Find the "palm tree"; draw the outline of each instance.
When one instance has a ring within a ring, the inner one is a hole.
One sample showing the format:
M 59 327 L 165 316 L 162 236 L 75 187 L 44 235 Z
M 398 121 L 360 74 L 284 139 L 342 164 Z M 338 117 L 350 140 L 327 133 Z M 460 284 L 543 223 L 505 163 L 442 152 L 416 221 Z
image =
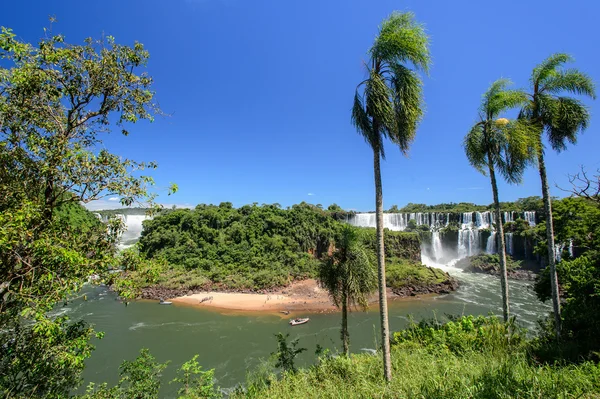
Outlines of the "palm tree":
M 549 191 L 545 161 L 545 147 L 542 143 L 542 137 L 545 131 L 550 147 L 558 152 L 566 149 L 566 142 L 576 143 L 578 133 L 583 131 L 588 125 L 590 116 L 586 106 L 576 98 L 560 95 L 564 93 L 569 94 L 584 95 L 595 99 L 595 86 L 590 77 L 576 69 L 564 69 L 564 64 L 573 60 L 568 54 L 553 54 L 536 67 L 533 71 L 530 79 L 531 91 L 528 95 L 528 101 L 521 110 L 519 118 L 527 121 L 534 127 L 536 136 L 539 144 L 537 154 L 538 165 L 542 186 L 542 192 L 546 222 L 546 227 L 548 258 L 548 265 L 550 269 L 553 309 L 555 319 L 556 337 L 560 337 L 561 324 L 560 305 L 555 259 L 554 234 L 553 230 L 551 200 Z
M 384 369 L 384 374 L 387 381 L 391 381 L 391 365 L 386 290 L 384 248 L 383 201 L 380 165 L 380 160 L 385 159 L 384 140 L 389 139 L 400 148 L 401 152 L 406 155 L 415 136 L 417 126 L 422 116 L 422 82 L 416 70 L 428 71 L 430 60 L 427 36 L 422 25 L 415 22 L 413 13 L 393 13 L 381 26 L 377 37 L 369 52 L 370 59 L 367 65 L 368 78 L 360 83 L 356 90 L 352 112 L 352 122 L 373 151 L 375 187 L 379 296 Z
M 341 231 L 340 238 L 336 244 L 336 250 L 324 265 L 320 268 L 318 279 L 321 286 L 327 290 L 335 305 L 342 310 L 342 317 L 341 336 L 344 354 L 349 355 L 349 336 L 347 319 L 348 307 L 352 305 L 359 306 L 364 310 L 368 308 L 368 296 L 377 288 L 377 280 L 375 272 L 370 262 L 365 249 L 359 238 L 358 229 L 351 226 L 344 226 Z
M 520 183 L 527 163 L 531 161 L 535 142 L 532 137 L 526 123 L 515 122 L 511 123 L 507 118 L 498 118 L 503 111 L 523 105 L 527 100 L 525 92 L 518 90 L 505 90 L 512 83 L 507 79 L 499 79 L 493 83 L 484 95 L 479 113 L 479 120 L 465 137 L 464 144 L 466 155 L 472 165 L 483 174 L 489 173 L 492 188 L 495 211 L 495 221 L 497 232 L 498 251 L 500 260 L 500 270 L 504 322 L 509 320 L 509 300 L 506 261 L 506 250 L 496 176 L 496 169 L 509 183 Z

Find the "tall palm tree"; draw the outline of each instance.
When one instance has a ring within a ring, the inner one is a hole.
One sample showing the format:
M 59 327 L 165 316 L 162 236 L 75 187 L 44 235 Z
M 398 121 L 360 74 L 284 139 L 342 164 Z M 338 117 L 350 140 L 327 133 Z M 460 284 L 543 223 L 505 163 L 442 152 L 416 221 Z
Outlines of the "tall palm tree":
M 550 269 L 553 309 L 555 319 L 556 337 L 560 337 L 561 324 L 559 291 L 556 270 L 555 251 L 551 201 L 548 184 L 546 167 L 544 158 L 545 152 L 545 147 L 542 142 L 544 132 L 551 147 L 558 152 L 566 149 L 567 142 L 576 143 L 578 133 L 583 131 L 589 123 L 590 115 L 585 105 L 576 98 L 566 96 L 562 94 L 584 95 L 596 99 L 595 86 L 590 77 L 576 69 L 565 69 L 564 64 L 573 61 L 569 55 L 560 53 L 552 55 L 534 68 L 530 80 L 531 86 L 528 101 L 521 110 L 519 118 L 526 120 L 535 128 L 535 134 L 539 143 L 537 154 L 538 165 L 542 186 L 542 192 L 546 222 L 548 265 Z
M 427 36 L 422 25 L 415 22 L 413 13 L 394 13 L 383 22 L 374 43 L 369 52 L 370 60 L 366 65 L 368 73 L 367 79 L 360 83 L 356 90 L 352 112 L 352 122 L 373 150 L 375 188 L 379 293 L 384 371 L 386 381 L 391 381 L 391 365 L 386 290 L 384 248 L 383 201 L 380 165 L 380 160 L 385 159 L 384 140 L 387 138 L 399 147 L 402 153 L 406 155 L 415 136 L 417 126 L 422 116 L 422 83 L 417 70 L 427 72 L 430 64 L 430 56 Z
M 507 79 L 499 79 L 493 83 L 484 95 L 479 112 L 479 120 L 465 137 L 464 144 L 466 155 L 472 166 L 485 175 L 489 173 L 492 188 L 495 211 L 496 236 L 500 263 L 501 288 L 504 320 L 509 321 L 509 300 L 506 261 L 506 250 L 496 176 L 496 169 L 509 183 L 520 183 L 527 163 L 531 161 L 535 143 L 526 123 L 512 122 L 505 118 L 499 118 L 504 111 L 523 105 L 527 100 L 526 95 L 523 91 L 505 89 L 511 82 Z
M 359 306 L 365 311 L 368 306 L 368 296 L 377 289 L 377 279 L 375 271 L 370 262 L 363 245 L 359 238 L 358 228 L 350 226 L 344 226 L 341 231 L 340 238 L 336 243 L 336 250 L 324 265 L 320 268 L 318 279 L 321 286 L 327 290 L 335 305 L 342 310 L 341 336 L 344 354 L 349 355 L 349 337 L 347 317 L 349 305 Z

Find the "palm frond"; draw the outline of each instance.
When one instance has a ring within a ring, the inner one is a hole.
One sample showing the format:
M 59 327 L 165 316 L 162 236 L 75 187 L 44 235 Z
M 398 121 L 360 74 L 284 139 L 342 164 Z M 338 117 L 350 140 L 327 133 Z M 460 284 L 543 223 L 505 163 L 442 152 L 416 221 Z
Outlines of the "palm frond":
M 396 130 L 387 132 L 390 138 L 395 144 L 397 144 L 404 155 L 408 154 L 409 148 L 415 137 L 418 124 L 423 116 L 423 95 L 422 82 L 417 73 L 400 64 L 394 63 L 389 65 L 392 73 L 390 79 L 393 92 L 393 102 Z
M 367 114 L 361 97 L 357 88 L 357 90 L 355 94 L 351 116 L 352 123 L 356 128 L 360 134 L 364 136 L 368 143 L 370 143 L 370 139 L 373 133 L 372 125 L 371 120 Z
M 479 122 L 472 127 L 469 133 L 465 136 L 464 143 L 465 152 L 470 164 L 481 173 L 485 176 L 487 174 L 486 167 L 488 166 L 487 157 L 487 145 L 484 133 L 484 122 Z
M 528 100 L 527 95 L 523 90 L 504 90 L 491 97 L 488 102 L 488 109 L 489 117 L 495 119 L 503 112 L 526 104 Z
M 562 71 L 558 71 L 554 74 L 546 79 L 544 86 L 541 90 L 554 94 L 559 94 L 562 92 L 566 92 L 581 95 L 586 95 L 594 99 L 596 98 L 595 85 L 591 78 L 587 75 L 575 69 L 569 69 Z
M 560 66 L 568 62 L 572 62 L 572 57 L 567 54 L 561 53 L 557 53 L 550 56 L 546 59 L 540 64 L 534 68 L 531 79 L 533 86 L 543 83 L 549 76 L 556 74 L 556 69 Z
M 550 123 L 547 124 L 548 139 L 553 149 L 559 152 L 565 149 L 567 141 L 573 144 L 577 143 L 577 134 L 586 129 L 589 123 L 590 115 L 587 108 L 579 100 L 567 97 L 559 97 L 552 100 L 548 105 L 547 113 L 549 113 Z
M 499 149 L 500 150 L 496 161 L 497 168 L 507 182 L 515 184 L 521 183 L 523 174 L 528 165 L 535 161 L 539 147 L 539 142 L 535 127 L 525 120 L 515 120 L 504 126 L 496 126 L 499 135 L 503 138 L 503 142 Z
M 428 44 L 428 37 L 423 26 L 415 21 L 414 14 L 409 12 L 403 13 L 394 12 L 390 17 L 383 22 L 380 28 L 379 35 L 370 51 L 372 59 L 388 63 L 404 63 L 408 62 L 414 65 L 415 68 L 428 72 L 431 61 Z

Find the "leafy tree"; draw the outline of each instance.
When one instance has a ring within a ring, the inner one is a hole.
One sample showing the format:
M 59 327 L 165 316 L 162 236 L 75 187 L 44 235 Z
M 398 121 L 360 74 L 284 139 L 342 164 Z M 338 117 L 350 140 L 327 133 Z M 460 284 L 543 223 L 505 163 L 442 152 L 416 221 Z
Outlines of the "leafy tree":
M 580 100 L 563 95 L 568 94 L 584 95 L 592 98 L 596 97 L 594 84 L 590 77 L 576 69 L 566 69 L 563 65 L 573 60 L 569 55 L 559 53 L 550 56 L 534 69 L 530 79 L 531 87 L 527 102 L 520 111 L 519 118 L 528 122 L 535 130 L 535 134 L 539 144 L 537 154 L 538 165 L 541 181 L 546 221 L 547 255 L 552 288 L 552 298 L 555 321 L 556 335 L 560 336 L 561 324 L 559 291 L 554 250 L 554 234 L 552 222 L 552 209 L 545 162 L 545 146 L 542 141 L 545 132 L 551 148 L 558 152 L 565 150 L 567 142 L 576 143 L 578 133 L 583 131 L 587 127 L 590 117 L 588 110 Z
M 182 386 L 178 392 L 180 399 L 206 399 L 219 398 L 222 396 L 215 390 L 214 383 L 214 369 L 203 371 L 202 368 L 197 361 L 198 355 L 195 355 L 192 359 L 182 365 L 179 372 L 182 375 L 170 382 L 175 383 L 180 383 Z
M 306 348 L 296 348 L 299 342 L 298 338 L 288 343 L 289 333 L 283 335 L 282 332 L 275 334 L 278 346 L 277 352 L 271 354 L 276 357 L 276 362 L 275 366 L 281 368 L 285 372 L 297 373 L 297 369 L 295 365 L 295 359 L 298 355 L 306 350 Z
M 140 70 L 148 61 L 148 53 L 139 42 L 131 47 L 117 44 L 110 35 L 101 41 L 86 39 L 83 45 L 69 45 L 61 35 L 46 36 L 36 46 L 20 41 L 10 29 L 2 28 L 0 34 L 0 279 L 0 322 L 3 332 L 0 336 L 0 346 L 5 353 L 0 362 L 1 390 L 10 396 L 63 397 L 79 379 L 84 359 L 90 355 L 92 329 L 84 325 L 49 316 L 48 311 L 70 293 L 77 291 L 90 275 L 104 270 L 111 262 L 119 225 L 112 223 L 107 227 L 88 217 L 80 205 L 110 195 L 118 195 L 125 206 L 148 197 L 151 206 L 153 197 L 148 190 L 152 178 L 138 175 L 139 170 L 156 167 L 155 163 L 141 163 L 121 158 L 101 148 L 102 138 L 115 124 L 125 135 L 127 123 L 152 119 L 157 110 L 153 103 L 152 79 Z M 25 369 L 32 359 L 43 359 L 43 364 Z M 51 368 L 57 371 L 54 377 L 46 375 Z
M 328 290 L 334 304 L 342 310 L 342 317 L 341 336 L 344 354 L 349 355 L 348 306 L 357 305 L 366 310 L 368 306 L 368 295 L 377 288 L 377 279 L 375 271 L 370 262 L 366 250 L 358 236 L 359 230 L 350 226 L 344 226 L 340 234 L 340 238 L 336 243 L 336 250 L 329 259 L 320 269 L 318 279 L 321 286 Z
M 502 174 L 507 181 L 515 183 L 520 182 L 526 165 L 531 159 L 532 149 L 535 143 L 532 139 L 526 124 L 518 122 L 510 123 L 508 119 L 498 117 L 505 111 L 523 104 L 527 100 L 524 92 L 517 90 L 506 90 L 511 81 L 504 79 L 499 79 L 493 83 L 484 95 L 479 112 L 479 120 L 465 137 L 464 142 L 465 151 L 470 163 L 484 175 L 489 174 L 493 194 L 499 258 L 504 322 L 509 321 L 509 304 L 508 283 L 506 261 L 506 250 L 501 211 L 496 178 L 496 169 Z
M 386 298 L 383 213 L 383 200 L 380 165 L 381 159 L 385 159 L 384 142 L 386 138 L 398 146 L 403 154 L 407 154 L 411 143 L 415 137 L 417 126 L 422 116 L 422 82 L 416 70 L 428 71 L 430 61 L 428 39 L 423 27 L 415 21 L 413 13 L 394 13 L 383 22 L 374 43 L 369 52 L 370 60 L 366 66 L 368 77 L 358 85 L 355 95 L 351 118 L 354 125 L 373 151 L 376 201 L 376 210 L 379 293 L 383 352 L 384 374 L 387 381 L 391 380 L 390 340 Z
M 86 394 L 82 399 L 157 399 L 159 396 L 162 372 L 167 367 L 167 363 L 158 363 L 155 358 L 151 355 L 148 349 L 142 349 L 139 356 L 133 361 L 124 361 L 120 367 L 120 375 L 121 377 L 117 386 L 109 389 L 106 384 L 97 386 L 93 383 L 89 384 Z

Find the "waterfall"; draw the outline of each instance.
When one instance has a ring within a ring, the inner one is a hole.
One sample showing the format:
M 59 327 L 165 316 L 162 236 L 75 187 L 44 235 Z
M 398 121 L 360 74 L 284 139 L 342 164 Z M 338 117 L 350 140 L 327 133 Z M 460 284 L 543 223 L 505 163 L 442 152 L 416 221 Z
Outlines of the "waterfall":
M 524 214 L 524 220 L 526 220 L 529 224 L 531 226 L 535 226 L 536 224 L 536 219 L 535 221 L 536 216 L 536 212 L 534 211 L 525 211 Z
M 498 249 L 496 232 L 494 224 L 495 218 L 493 212 L 489 211 L 477 212 L 465 212 L 458 215 L 459 228 L 458 233 L 458 241 L 456 249 L 459 258 L 476 255 L 484 251 L 488 253 L 497 253 Z M 403 231 L 407 228 L 409 221 L 413 220 L 417 226 L 428 226 L 431 233 L 431 243 L 422 249 L 438 260 L 443 259 L 445 255 L 439 230 L 449 225 L 451 217 L 450 213 L 432 212 L 416 212 L 412 213 L 383 213 L 383 227 L 395 231 Z M 347 223 L 361 227 L 376 227 L 376 213 L 357 213 L 347 218 Z M 507 254 L 514 255 L 513 233 L 505 233 Z M 535 212 L 527 211 L 522 214 L 524 219 L 528 222 L 530 226 L 535 226 Z M 515 214 L 514 210 L 501 213 L 505 223 L 514 221 Z M 482 242 L 480 230 L 490 229 L 491 233 L 486 242 Z M 520 217 L 521 213 L 515 215 Z
M 505 233 L 506 251 L 507 254 L 513 255 L 513 233 Z
M 496 239 L 497 235 L 495 231 L 492 231 L 489 237 L 488 238 L 486 245 L 486 253 L 490 254 L 494 254 L 497 253 L 497 241 Z
M 570 258 L 574 258 L 574 249 L 573 238 L 569 239 L 568 251 Z
M 513 211 L 509 211 L 507 212 L 503 212 L 504 218 L 504 223 L 513 222 L 514 220 L 514 213 Z
M 440 237 L 439 230 L 438 232 L 437 230 L 432 232 L 432 250 L 435 261 L 436 260 L 442 259 L 443 255 L 443 250 L 442 243 Z

